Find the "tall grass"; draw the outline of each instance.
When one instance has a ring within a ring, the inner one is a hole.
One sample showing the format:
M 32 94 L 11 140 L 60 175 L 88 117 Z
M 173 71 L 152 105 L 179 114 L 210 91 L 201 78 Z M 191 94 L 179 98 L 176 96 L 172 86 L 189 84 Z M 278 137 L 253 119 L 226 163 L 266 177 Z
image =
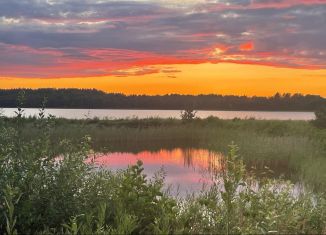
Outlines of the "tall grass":
M 183 125 L 174 120 L 132 120 L 133 124 L 123 121 L 127 125 L 118 124 L 105 121 L 108 125 L 103 129 L 103 123 L 86 124 L 73 121 L 57 120 L 40 115 L 40 120 L 25 120 L 19 116 L 12 120 L 0 119 L 0 233 L 7 234 L 211 234 L 224 233 L 228 234 L 243 233 L 302 233 L 317 234 L 326 233 L 326 206 L 325 195 L 319 193 L 295 192 L 295 187 L 289 182 L 278 179 L 262 179 L 248 173 L 236 145 L 227 148 L 227 142 L 231 139 L 239 142 L 241 153 L 248 154 L 251 148 L 256 149 L 257 156 L 266 153 L 280 153 L 292 159 L 288 154 L 296 148 L 307 153 L 303 148 L 314 150 L 309 157 L 321 160 L 315 154 L 323 148 L 316 150 L 310 139 L 323 134 L 316 132 L 304 123 L 281 123 L 276 125 L 285 125 L 287 129 L 275 131 L 273 125 L 268 122 L 244 121 L 198 120 Z M 196 195 L 189 195 L 186 199 L 175 198 L 163 190 L 164 180 L 164 172 L 158 172 L 154 178 L 148 178 L 143 172 L 142 162 L 116 173 L 103 169 L 94 169 L 93 164 L 86 164 L 85 160 L 92 151 L 92 140 L 90 136 L 79 137 L 85 132 L 96 138 L 106 133 L 109 144 L 123 140 L 140 142 L 152 139 L 160 141 L 172 136 L 173 141 L 185 139 L 190 142 L 202 139 L 200 145 L 212 137 L 219 142 L 215 145 L 213 141 L 205 144 L 212 148 L 223 148 L 227 154 L 223 166 L 222 175 L 215 175 L 215 183 L 211 188 Z M 278 149 L 271 149 L 284 143 L 290 150 L 285 147 Z M 271 147 L 263 146 L 267 142 Z M 72 131 L 69 136 L 67 129 Z M 228 129 L 232 133 L 227 135 Z M 241 139 L 247 136 L 247 140 Z
M 70 139 L 74 144 L 85 135 L 89 135 L 92 139 L 92 147 L 95 151 L 104 152 L 108 151 L 137 152 L 145 150 L 158 150 L 162 148 L 190 147 L 207 148 L 211 150 L 226 153 L 228 144 L 234 141 L 240 147 L 243 158 L 247 165 L 253 165 L 257 168 L 262 168 L 267 164 L 274 170 L 276 175 L 284 175 L 289 179 L 300 181 L 304 180 L 307 184 L 319 190 L 326 187 L 326 130 L 321 130 L 316 128 L 307 121 L 286 121 L 248 120 L 221 120 L 213 117 L 205 119 L 197 119 L 186 122 L 174 119 L 159 119 L 155 118 L 145 119 L 113 120 L 100 120 L 96 119 L 86 120 L 76 120 L 56 119 L 52 120 L 55 126 L 51 131 L 50 139 L 54 146 L 63 139 Z M 23 119 L 24 124 L 20 134 L 23 139 L 30 139 L 40 135 L 42 131 L 34 127 L 38 122 L 37 118 Z M 5 122 L 9 126 L 14 125 L 14 120 L 6 118 Z M 59 154 L 61 149 L 54 148 Z

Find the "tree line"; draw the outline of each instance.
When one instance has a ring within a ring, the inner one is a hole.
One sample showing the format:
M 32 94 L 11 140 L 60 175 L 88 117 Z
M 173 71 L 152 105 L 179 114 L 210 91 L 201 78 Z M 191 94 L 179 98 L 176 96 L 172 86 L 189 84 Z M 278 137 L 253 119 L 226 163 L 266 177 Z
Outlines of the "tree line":
M 277 93 L 273 96 L 269 97 L 265 97 L 253 96 L 253 97 L 229 95 L 218 95 L 214 94 L 204 95 L 183 95 L 175 94 L 150 96 L 148 95 L 127 95 L 115 93 L 107 93 L 93 89 L 26 89 L 14 89 L 4 90 L 0 90 L 0 107 L 17 107 L 17 98 L 23 90 L 25 94 L 24 108 L 36 108 L 40 107 L 45 97 L 47 101 L 46 108 L 74 108 L 97 109 L 163 109 L 182 110 L 186 109 L 203 110 L 244 110 L 287 111 L 314 111 L 326 105 L 326 99 L 318 95 L 286 94 Z

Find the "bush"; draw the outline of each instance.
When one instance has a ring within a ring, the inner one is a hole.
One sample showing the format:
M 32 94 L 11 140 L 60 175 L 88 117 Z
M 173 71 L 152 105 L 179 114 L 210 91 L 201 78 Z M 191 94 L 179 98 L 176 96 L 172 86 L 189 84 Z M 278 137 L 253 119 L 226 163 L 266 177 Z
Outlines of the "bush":
M 316 119 L 313 122 L 314 125 L 319 128 L 325 129 L 326 127 L 326 106 L 323 107 L 315 112 Z
M 197 111 L 196 111 L 192 109 L 187 109 L 183 111 L 181 111 L 181 118 L 184 122 L 185 121 L 193 120 L 196 116 Z
M 51 233 L 84 234 L 103 233 L 110 234 L 151 233 L 170 233 L 176 220 L 176 201 L 163 193 L 163 177 L 162 172 L 150 181 L 143 173 L 143 169 L 141 161 L 124 171 L 113 173 L 104 169 L 98 170 L 90 163 L 84 161 L 89 158 L 90 150 L 90 138 L 85 136 L 78 145 L 66 140 L 62 140 L 59 146 L 54 146 L 51 142 L 51 136 L 53 125 L 52 119 L 39 114 L 40 118 L 35 120 L 35 128 L 40 131 L 36 138 L 28 140 L 21 138 L 20 134 L 23 118 L 21 114 L 16 121 L 16 127 L 1 126 L 0 135 L 0 234 L 20 234 Z M 61 149 L 60 155 L 55 150 L 53 149 Z

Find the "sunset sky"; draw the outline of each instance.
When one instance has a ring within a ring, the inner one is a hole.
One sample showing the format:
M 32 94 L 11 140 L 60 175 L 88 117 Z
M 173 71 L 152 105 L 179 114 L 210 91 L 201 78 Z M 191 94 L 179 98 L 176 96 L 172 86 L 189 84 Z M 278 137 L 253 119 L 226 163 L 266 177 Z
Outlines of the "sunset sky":
M 40 88 L 46 87 L 65 88 L 69 87 L 82 88 L 94 88 L 110 92 L 116 92 L 128 94 L 165 94 L 169 93 L 192 94 L 205 94 L 209 93 L 268 96 L 278 92 L 319 94 L 326 97 L 326 0 L 91 0 L 0 0 L 0 88 Z

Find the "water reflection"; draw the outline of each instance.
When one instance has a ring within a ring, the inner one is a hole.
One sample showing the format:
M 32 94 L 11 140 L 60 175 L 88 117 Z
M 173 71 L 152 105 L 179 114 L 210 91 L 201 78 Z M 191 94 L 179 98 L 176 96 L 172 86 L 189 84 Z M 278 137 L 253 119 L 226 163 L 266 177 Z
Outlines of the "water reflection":
M 93 157 L 89 158 L 88 162 L 92 161 L 97 165 L 114 171 L 122 169 L 126 169 L 129 165 L 135 165 L 139 159 L 144 163 L 144 172 L 147 176 L 152 177 L 163 168 L 166 174 L 165 183 L 167 187 L 171 186 L 171 194 L 183 197 L 190 193 L 199 193 L 204 187 L 208 188 L 212 185 L 214 176 L 218 176 L 217 177 L 218 183 L 222 190 L 223 183 L 219 177 L 219 173 L 221 173 L 224 156 L 220 153 L 210 151 L 205 149 L 185 148 L 176 148 L 171 150 L 163 149 L 156 151 L 144 151 L 136 153 L 124 152 L 116 152 L 104 154 L 97 154 Z M 254 168 L 254 172 L 258 178 L 263 177 L 273 178 L 282 175 L 282 171 L 289 171 L 287 164 L 283 165 L 286 162 L 272 161 L 248 161 L 247 166 L 250 171 Z M 303 185 L 302 181 L 290 180 L 295 183 L 293 195 L 299 195 L 299 193 L 304 191 Z M 265 166 L 277 171 L 268 175 Z M 253 190 L 257 190 L 258 184 L 255 180 L 252 182 Z M 285 185 L 276 185 L 280 187 Z
M 223 157 L 221 154 L 202 149 L 185 149 L 178 148 L 171 150 L 162 150 L 154 152 L 149 151 L 145 151 L 134 154 L 135 153 L 126 153 L 116 152 L 97 156 L 94 160 L 95 164 L 101 166 L 106 167 L 112 170 L 126 169 L 130 165 L 134 164 L 139 160 L 143 161 L 144 165 L 144 173 L 151 177 L 158 171 L 163 168 L 166 173 L 165 183 L 172 186 L 172 193 L 176 194 L 177 190 L 181 196 L 187 194 L 187 193 L 198 192 L 202 189 L 203 185 L 209 186 L 212 183 L 211 176 L 213 172 L 218 173 L 221 169 L 221 161 Z

